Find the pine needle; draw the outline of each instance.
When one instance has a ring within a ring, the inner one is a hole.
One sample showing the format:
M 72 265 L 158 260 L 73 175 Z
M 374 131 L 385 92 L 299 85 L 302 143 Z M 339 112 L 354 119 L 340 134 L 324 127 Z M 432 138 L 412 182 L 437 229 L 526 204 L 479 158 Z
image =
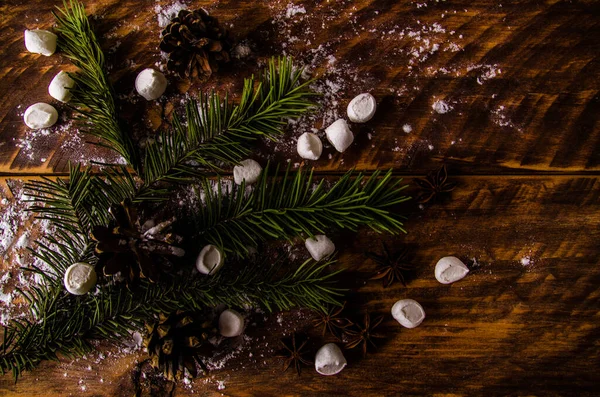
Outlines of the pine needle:
M 281 133 L 288 119 L 298 117 L 315 105 L 310 99 L 317 94 L 309 90 L 310 80 L 300 84 L 302 69 L 294 68 L 292 58 L 272 58 L 257 82 L 253 77 L 246 79 L 239 103 L 235 106 L 227 96 L 222 100 L 218 93 L 213 92 L 200 97 L 200 101 L 190 100 L 186 106 L 186 126 L 178 116 L 174 117 L 172 131 L 159 134 L 155 142 L 147 147 L 144 154 L 144 185 L 141 191 L 145 192 L 158 182 L 189 183 L 193 178 L 204 175 L 208 172 L 221 172 L 221 165 L 233 165 L 249 155 L 251 146 L 258 138 L 276 139 Z
M 89 134 L 101 139 L 100 145 L 115 151 L 123 157 L 134 169 L 139 170 L 139 160 L 137 150 L 128 134 L 122 129 L 117 116 L 113 90 L 108 78 L 105 68 L 105 59 L 95 34 L 86 15 L 83 4 L 73 0 L 63 1 L 63 8 L 58 8 L 54 13 L 57 25 L 55 30 L 58 34 L 58 48 L 65 53 L 79 69 L 77 73 L 68 73 L 75 82 L 75 87 L 70 90 L 72 97 L 70 102 L 82 116 L 81 127 Z
M 228 253 L 238 256 L 247 256 L 250 248 L 256 248 L 260 242 L 275 239 L 289 239 L 304 235 L 323 234 L 332 227 L 354 231 L 365 225 L 376 231 L 392 233 L 405 232 L 402 221 L 404 217 L 392 211 L 392 207 L 409 199 L 402 194 L 406 185 L 401 185 L 401 179 L 393 177 L 391 170 L 382 175 L 378 170 L 369 178 L 360 173 L 348 172 L 327 189 L 322 181 L 314 186 L 312 173 L 301 169 L 291 173 L 289 165 L 284 177 L 277 177 L 279 168 L 271 176 L 268 165 L 253 190 L 247 196 L 245 184 L 231 187 L 231 191 L 222 192 L 220 180 L 215 190 L 206 179 L 197 194 L 202 205 L 192 214 L 197 232 L 204 241 L 222 248 Z
M 272 59 L 258 80 L 247 79 L 238 105 L 214 93 L 188 103 L 185 120 L 175 117 L 172 132 L 161 134 L 155 143 L 147 147 L 142 160 L 130 138 L 119 125 L 113 91 L 104 68 L 104 57 L 81 3 L 71 0 L 55 13 L 60 47 L 80 70 L 72 76 L 76 83 L 72 103 L 82 115 L 85 130 L 102 140 L 102 144 L 123 156 L 134 172 L 126 166 L 114 166 L 99 174 L 78 165 L 70 166 L 68 179 L 44 179 L 26 184 L 26 191 L 34 204 L 30 210 L 51 223 L 54 232 L 40 240 L 32 254 L 46 266 L 26 268 L 40 279 L 21 293 L 30 308 L 30 317 L 11 320 L 4 330 L 0 355 L 0 372 L 13 372 L 15 379 L 44 360 L 58 360 L 60 356 L 75 357 L 91 352 L 95 340 L 119 340 L 158 312 L 198 309 L 222 303 L 234 306 L 259 305 L 270 311 L 302 306 L 322 310 L 328 304 L 338 304 L 341 292 L 333 283 L 339 271 L 330 271 L 332 260 L 318 263 L 308 261 L 295 267 L 282 258 L 274 264 L 247 265 L 239 269 L 229 267 L 210 277 L 200 276 L 192 266 L 170 275 L 170 282 L 150 283 L 144 280 L 133 293 L 114 284 L 112 280 L 101 279 L 94 293 L 78 296 L 68 294 L 63 285 L 64 272 L 75 262 L 97 263 L 90 232 L 95 226 L 108 225 L 111 220 L 110 207 L 127 199 L 137 202 L 164 201 L 171 189 L 155 186 L 162 183 L 189 183 L 193 178 L 238 162 L 249 153 L 251 145 L 259 138 L 277 139 L 288 118 L 299 116 L 313 106 L 307 82 L 300 82 L 302 71 L 294 68 L 290 58 Z M 247 195 L 245 185 L 224 192 L 219 182 L 215 191 L 203 177 L 204 205 L 195 213 L 198 233 L 206 240 L 242 257 L 261 241 L 322 233 L 332 226 L 352 230 L 366 225 L 378 232 L 403 233 L 402 217 L 391 210 L 393 206 L 406 200 L 400 180 L 376 171 L 370 178 L 350 171 L 327 189 L 322 181 L 313 187 L 312 172 L 286 170 L 284 177 L 270 175 L 267 166 L 258 185 Z

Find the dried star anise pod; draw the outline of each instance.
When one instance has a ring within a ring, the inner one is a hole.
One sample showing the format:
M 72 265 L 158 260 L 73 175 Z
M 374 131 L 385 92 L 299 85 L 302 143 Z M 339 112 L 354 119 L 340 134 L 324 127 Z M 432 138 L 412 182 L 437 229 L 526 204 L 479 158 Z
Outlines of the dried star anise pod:
M 301 364 L 309 366 L 313 363 L 305 358 L 306 353 L 304 349 L 309 339 L 305 337 L 298 337 L 302 341 L 297 341 L 297 335 L 292 333 L 291 337 L 280 341 L 283 349 L 279 351 L 277 357 L 284 358 L 284 363 L 283 370 L 284 372 L 293 365 L 296 370 L 298 375 L 300 375 L 301 369 Z
M 376 348 L 376 345 L 373 339 L 384 338 L 384 336 L 375 332 L 374 331 L 376 327 L 380 325 L 384 318 L 383 314 L 376 318 L 371 323 L 370 313 L 365 313 L 363 324 L 357 324 L 352 328 L 347 328 L 344 332 L 348 339 L 345 345 L 345 349 L 352 349 L 361 345 L 363 356 L 366 355 L 369 344 L 370 345 Z
M 219 63 L 225 63 L 230 61 L 229 51 L 232 45 L 227 30 L 221 27 L 217 19 L 211 16 L 202 9 L 193 11 L 182 10 L 171 21 L 161 33 L 162 37 L 160 49 L 168 54 L 167 68 L 175 72 L 181 77 L 187 77 L 191 78 L 202 77 L 207 78 L 219 68 Z
M 340 315 L 344 309 L 346 302 L 341 307 L 331 306 L 326 309 L 315 311 L 317 318 L 313 322 L 314 327 L 322 327 L 322 336 L 324 336 L 327 331 L 338 340 L 340 339 L 340 333 L 353 323 L 349 320 L 340 316 Z
M 441 194 L 450 192 L 456 188 L 457 184 L 456 182 L 449 182 L 446 165 L 445 164 L 439 169 L 429 173 L 425 179 L 416 179 L 415 182 L 421 188 L 422 192 L 417 199 L 419 203 L 423 204 L 436 199 Z
M 165 256 L 183 256 L 183 250 L 166 242 L 167 236 L 159 239 L 160 227 L 164 228 L 169 222 L 163 223 L 142 233 L 136 210 L 128 199 L 119 205 L 112 205 L 109 210 L 114 219 L 110 226 L 95 226 L 92 231 L 91 238 L 96 241 L 95 252 L 99 258 L 96 268 L 96 272 L 109 276 L 119 274 L 128 287 L 132 287 L 142 278 L 146 278 L 150 281 L 156 281 L 159 275 L 160 259 Z
M 383 280 L 383 287 L 386 288 L 391 285 L 396 281 L 400 281 L 406 287 L 406 274 L 412 270 L 413 266 L 408 263 L 406 259 L 408 252 L 408 248 L 404 247 L 399 251 L 392 255 L 385 243 L 382 243 L 383 249 L 383 254 L 379 255 L 371 252 L 366 252 L 365 255 L 370 259 L 376 262 L 380 267 L 377 273 L 368 280 Z

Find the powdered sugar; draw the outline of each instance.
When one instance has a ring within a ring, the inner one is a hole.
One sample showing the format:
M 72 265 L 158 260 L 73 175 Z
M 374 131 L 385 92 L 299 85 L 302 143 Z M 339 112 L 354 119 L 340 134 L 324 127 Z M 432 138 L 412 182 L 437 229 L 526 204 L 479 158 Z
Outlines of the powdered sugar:
M 502 73 L 501 69 L 499 68 L 497 64 L 490 65 L 486 65 L 476 64 L 478 65 L 473 65 L 467 68 L 468 71 L 476 70 L 480 71 L 477 77 L 477 83 L 482 86 L 486 81 L 496 77 Z
M 514 124 L 507 115 L 505 106 L 501 105 L 495 109 L 491 111 L 491 118 L 494 124 L 501 127 L 513 128 L 522 133 L 522 129 Z
M 22 181 L 9 180 L 2 190 L 3 198 L 0 203 L 1 214 L 0 221 L 0 255 L 3 259 L 3 268 L 5 272 L 0 279 L 0 324 L 5 324 L 12 318 L 20 317 L 26 314 L 24 300 L 20 297 L 16 288 L 27 290 L 32 280 L 40 281 L 37 274 L 23 272 L 20 267 L 34 265 L 41 269 L 47 269 L 46 265 L 27 251 L 32 239 L 49 232 L 49 221 L 34 219 L 34 214 L 26 211 L 28 196 L 24 194 Z
M 297 15 L 298 14 L 306 14 L 306 9 L 301 5 L 294 5 L 293 3 L 289 3 L 286 9 L 286 13 L 285 15 L 288 19 Z
M 432 104 L 432 108 L 436 113 L 440 114 L 444 114 L 449 112 L 454 108 L 451 106 L 446 102 L 442 100 L 437 100 Z
M 168 6 L 162 6 L 158 4 L 154 7 L 154 11 L 157 13 L 158 25 L 162 28 L 166 27 L 170 23 L 171 19 L 177 15 L 181 10 L 188 9 L 188 5 L 184 2 L 180 1 L 176 1 L 176 2 Z

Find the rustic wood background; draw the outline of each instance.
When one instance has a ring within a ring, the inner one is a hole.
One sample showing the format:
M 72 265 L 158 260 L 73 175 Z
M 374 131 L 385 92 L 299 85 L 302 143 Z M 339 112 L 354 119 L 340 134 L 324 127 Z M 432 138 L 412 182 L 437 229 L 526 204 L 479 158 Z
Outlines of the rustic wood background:
M 343 246 L 340 262 L 362 275 L 374 270 L 361 254 L 386 240 L 390 245 L 410 244 L 419 272 L 406 289 L 399 284 L 384 290 L 379 283 L 359 284 L 357 313 L 366 310 L 387 315 L 382 328 L 387 337 L 379 349 L 361 360 L 350 352 L 350 365 L 336 377 L 323 377 L 308 368 L 298 377 L 290 371 L 280 375 L 281 362 L 263 346 L 277 342 L 277 321 L 268 320 L 266 338 L 252 358 L 237 358 L 191 385 L 164 385 L 161 393 L 179 395 L 406 395 L 594 395 L 600 385 L 600 249 L 600 123 L 600 1 L 420 0 L 302 1 L 307 13 L 291 16 L 300 22 L 282 25 L 276 16 L 284 15 L 289 1 L 192 1 L 192 7 L 206 7 L 224 23 L 231 24 L 234 38 L 252 43 L 253 55 L 226 68 L 206 86 L 174 83 L 167 94 L 175 96 L 211 87 L 235 91 L 261 60 L 285 51 L 300 58 L 321 44 L 359 79 L 346 82 L 338 108 L 342 114 L 349 99 L 360 92 L 371 91 L 380 103 L 375 120 L 356 130 L 356 144 L 341 156 L 329 150 L 314 166 L 325 176 L 354 167 L 365 171 L 392 168 L 409 181 L 445 163 L 459 186 L 448 200 L 421 208 L 409 207 L 408 236 L 392 238 L 363 233 Z M 61 1 L 5 0 L 0 6 L 0 175 L 3 181 L 43 175 L 65 175 L 68 160 L 107 158 L 111 155 L 89 145 L 75 148 L 62 146 L 70 137 L 68 128 L 39 139 L 29 152 L 17 144 L 28 135 L 21 113 L 31 103 L 50 100 L 45 90 L 53 75 L 70 64 L 63 56 L 43 57 L 25 52 L 22 31 L 26 28 L 49 28 L 54 23 L 50 11 Z M 87 11 L 99 16 L 94 23 L 109 53 L 108 60 L 118 94 L 129 96 L 135 73 L 160 61 L 156 6 L 169 6 L 171 2 L 148 0 L 86 0 Z M 116 353 L 98 362 L 94 358 L 44 364 L 15 383 L 9 376 L 0 377 L 0 394 L 30 396 L 100 396 L 133 395 L 134 367 L 143 354 L 117 354 L 115 348 L 102 346 L 103 351 Z M 437 283 L 432 272 L 437 259 L 447 254 L 477 260 L 479 266 L 465 279 L 449 287 Z M 437 23 L 444 28 L 442 47 L 424 60 L 412 56 L 414 41 L 385 32 L 407 28 L 418 32 Z M 410 297 L 421 302 L 428 316 L 417 329 L 402 329 L 388 313 L 395 300 Z M 156 130 L 162 125 L 161 114 L 169 105 L 138 103 L 124 105 L 124 114 L 131 124 Z M 434 99 L 443 99 L 454 108 L 444 115 L 431 111 Z M 270 156 L 276 160 L 296 159 L 292 144 Z M 315 67 L 316 76 L 327 76 L 326 59 Z M 476 65 L 495 65 L 496 75 L 484 74 L 490 70 Z M 401 130 L 406 122 L 413 127 L 409 135 Z M 450 42 L 460 46 L 460 51 L 447 50 Z M 260 154 L 272 152 L 273 146 L 264 146 Z M 527 267 L 520 263 L 525 256 L 532 261 Z

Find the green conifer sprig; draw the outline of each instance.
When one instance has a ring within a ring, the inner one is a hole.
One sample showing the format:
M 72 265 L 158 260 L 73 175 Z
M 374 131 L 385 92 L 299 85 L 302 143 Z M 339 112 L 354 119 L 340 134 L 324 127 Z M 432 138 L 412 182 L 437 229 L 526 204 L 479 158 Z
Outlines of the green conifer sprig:
M 253 77 L 246 79 L 239 103 L 235 106 L 226 95 L 223 101 L 218 93 L 214 92 L 200 96 L 200 101 L 190 100 L 186 107 L 186 126 L 178 116 L 174 116 L 172 131 L 160 133 L 155 142 L 147 146 L 144 155 L 143 192 L 158 182 L 187 183 L 193 178 L 204 175 L 208 172 L 222 171 L 221 166 L 230 166 L 236 164 L 250 153 L 251 145 L 259 138 L 264 137 L 275 140 L 282 132 L 282 127 L 286 125 L 288 118 L 298 117 L 315 105 L 310 99 L 316 94 L 309 89 L 310 81 L 301 82 L 302 69 L 295 68 L 290 58 L 272 58 L 258 81 Z
M 52 179 L 44 177 L 40 180 L 35 180 L 27 183 L 24 188 L 32 204 L 27 210 L 35 213 L 37 218 L 50 221 L 54 227 L 68 231 L 73 235 L 81 234 L 86 242 L 93 227 L 110 223 L 112 216 L 108 210 L 111 205 L 119 203 L 126 199 L 137 199 L 137 201 L 152 200 L 152 197 L 139 197 L 138 192 L 138 186 L 132 174 L 124 167 L 111 167 L 98 174 L 93 172 L 91 167 L 85 167 L 69 164 L 69 179 L 63 178 Z
M 83 116 L 81 124 L 82 128 L 91 135 L 101 139 L 101 145 L 117 152 L 138 172 L 140 164 L 138 152 L 127 132 L 122 128 L 119 121 L 112 87 L 105 69 L 105 58 L 94 32 L 87 17 L 83 4 L 73 0 L 63 1 L 64 8 L 59 8 L 53 13 L 57 24 L 55 29 L 59 36 L 58 43 L 60 50 L 64 52 L 80 70 L 76 73 L 70 73 L 76 84 L 71 90 L 72 98 L 70 102 Z
M 188 302 L 195 309 L 199 309 L 197 296 L 202 296 L 202 304 L 212 306 L 224 303 L 234 306 L 252 306 L 259 305 L 271 312 L 291 309 L 295 307 L 304 307 L 320 309 L 329 304 L 338 305 L 344 290 L 335 287 L 336 277 L 342 270 L 330 270 L 335 261 L 331 259 L 318 262 L 307 260 L 294 269 L 286 258 L 280 257 L 272 263 L 263 263 L 256 265 L 246 263 L 242 266 L 225 268 L 214 276 L 207 279 L 205 284 L 192 281 L 178 288 L 180 300 Z
M 22 292 L 33 309 L 33 319 L 12 320 L 4 330 L 0 367 L 0 372 L 12 371 L 16 380 L 23 370 L 30 370 L 44 360 L 57 360 L 62 356 L 73 357 L 83 355 L 93 350 L 93 341 L 98 340 L 118 341 L 128 337 L 131 331 L 152 320 L 157 313 L 179 310 L 198 310 L 221 303 L 239 307 L 247 304 L 264 306 L 269 311 L 290 309 L 298 306 L 321 309 L 326 303 L 338 304 L 341 291 L 332 284 L 337 273 L 327 271 L 332 262 L 318 263 L 307 261 L 294 270 L 290 268 L 284 269 L 273 267 L 265 272 L 258 272 L 248 267 L 239 272 L 228 271 L 214 277 L 191 277 L 188 273 L 167 284 L 157 284 L 143 281 L 133 295 L 126 289 L 110 285 L 102 287 L 94 294 L 75 296 L 68 294 L 62 287 L 60 278 L 50 273 L 43 273 L 48 282 Z
M 197 193 L 202 203 L 193 215 L 196 229 L 205 241 L 223 248 L 227 253 L 237 256 L 246 256 L 251 248 L 256 248 L 260 242 L 272 239 L 290 239 L 303 235 L 312 236 L 317 233 L 324 233 L 331 228 L 354 230 L 361 226 L 366 226 L 378 232 L 388 232 L 394 234 L 405 231 L 402 222 L 404 217 L 393 211 L 391 207 L 410 199 L 402 193 L 406 185 L 401 185 L 402 179 L 392 177 L 392 170 L 382 175 L 378 170 L 368 178 L 364 174 L 349 171 L 327 189 L 323 180 L 314 186 L 312 171 L 298 170 L 292 173 L 289 166 L 283 177 L 277 177 L 279 166 L 272 176 L 267 165 L 255 187 L 247 194 L 245 183 L 224 192 L 220 180 L 214 187 L 207 179 L 203 183 L 203 189 Z
M 338 271 L 330 271 L 331 260 L 321 263 L 307 261 L 298 267 L 285 266 L 282 258 L 275 266 L 263 264 L 258 267 L 247 265 L 240 269 L 230 267 L 211 277 L 201 276 L 188 267 L 173 275 L 169 283 L 152 283 L 142 280 L 140 285 L 133 293 L 106 280 L 102 281 L 95 293 L 82 296 L 71 295 L 63 287 L 63 276 L 69 265 L 78 262 L 95 263 L 97 259 L 93 253 L 94 244 L 90 241 L 88 231 L 96 224 L 103 224 L 109 215 L 106 207 L 134 194 L 135 182 L 124 168 L 116 174 L 112 168 L 103 175 L 92 174 L 91 169 L 72 166 L 70 179 L 45 180 L 27 184 L 27 191 L 35 202 L 35 211 L 41 218 L 49 220 L 55 230 L 38 243 L 32 254 L 46 264 L 44 269 L 34 266 L 23 269 L 39 275 L 40 281 L 20 291 L 29 305 L 31 316 L 11 321 L 4 329 L 0 359 L 0 372 L 11 371 L 16 379 L 22 371 L 31 369 L 44 360 L 56 360 L 63 356 L 72 357 L 84 355 L 93 349 L 92 341 L 100 339 L 118 341 L 157 313 L 178 310 L 196 310 L 222 303 L 233 306 L 260 305 L 269 310 L 284 310 L 299 306 L 321 309 L 327 303 L 337 304 L 341 291 L 335 287 L 334 281 Z
M 161 133 L 155 143 L 140 152 L 119 123 L 113 91 L 104 68 L 104 57 L 81 3 L 71 0 L 55 13 L 60 47 L 81 70 L 74 74 L 73 104 L 83 116 L 84 128 L 126 159 L 127 166 L 114 166 L 98 174 L 78 165 L 71 166 L 69 179 L 45 179 L 27 184 L 26 189 L 34 204 L 31 210 L 51 224 L 51 233 L 39 242 L 32 254 L 46 265 L 25 269 L 36 274 L 38 280 L 26 290 L 20 291 L 29 304 L 29 316 L 13 320 L 3 329 L 0 372 L 11 371 L 16 379 L 22 371 L 32 369 L 42 361 L 83 355 L 93 349 L 93 341 L 100 339 L 116 341 L 160 312 L 199 309 L 220 303 L 232 306 L 260 305 L 270 310 L 283 310 L 298 306 L 323 309 L 326 304 L 338 304 L 341 292 L 333 283 L 338 272 L 330 270 L 331 260 L 318 263 L 307 261 L 296 268 L 282 258 L 274 265 L 225 266 L 218 274 L 208 277 L 199 275 L 190 265 L 168 275 L 169 282 L 151 283 L 143 279 L 133 293 L 102 277 L 95 292 L 80 296 L 70 295 L 63 286 L 64 271 L 75 262 L 97 263 L 90 234 L 94 226 L 110 224 L 109 206 L 129 199 L 136 203 L 166 200 L 171 189 L 161 183 L 187 183 L 209 171 L 220 173 L 222 165 L 231 166 L 247 155 L 251 144 L 260 137 L 275 139 L 289 118 L 298 116 L 312 107 L 309 82 L 300 82 L 302 70 L 294 68 L 289 58 L 273 59 L 258 79 L 246 79 L 238 105 L 213 93 L 187 103 L 186 118 L 174 118 L 172 131 Z M 349 172 L 327 189 L 324 182 L 313 185 L 312 172 L 286 170 L 284 177 L 269 172 L 267 167 L 258 185 L 247 194 L 244 184 L 224 193 L 219 182 L 215 193 L 206 178 L 200 178 L 204 188 L 204 206 L 197 210 L 196 231 L 208 241 L 225 248 L 228 253 L 247 257 L 247 249 L 266 239 L 287 239 L 326 231 L 332 226 L 352 230 L 366 225 L 379 232 L 403 233 L 402 217 L 393 211 L 393 206 L 406 200 L 400 180 L 378 172 L 369 177 Z

